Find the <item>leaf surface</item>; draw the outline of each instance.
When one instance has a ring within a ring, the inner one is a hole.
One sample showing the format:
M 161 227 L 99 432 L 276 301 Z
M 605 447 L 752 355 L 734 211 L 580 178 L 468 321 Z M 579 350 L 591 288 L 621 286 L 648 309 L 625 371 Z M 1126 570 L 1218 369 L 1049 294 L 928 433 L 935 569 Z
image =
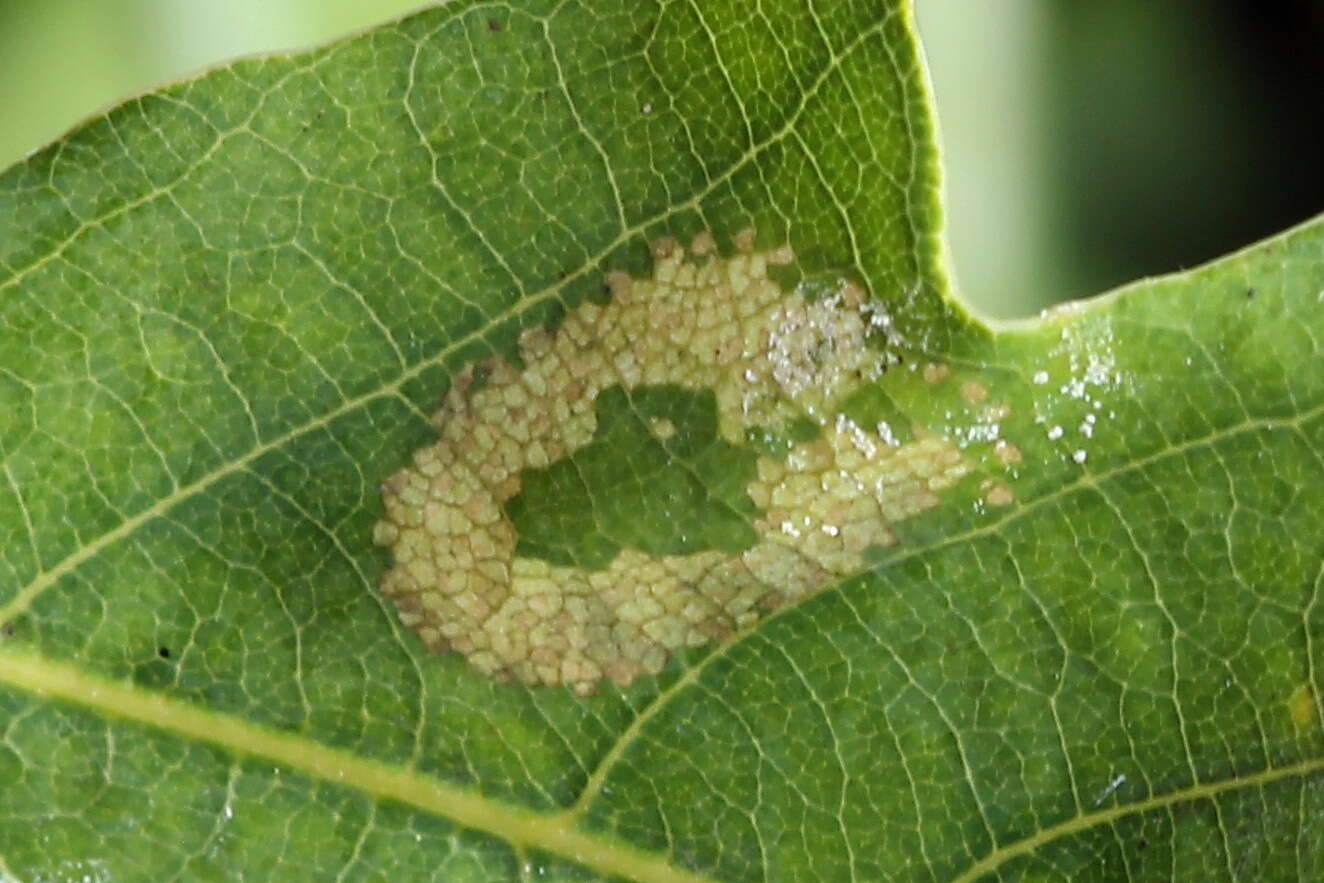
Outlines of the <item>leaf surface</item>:
M 943 270 L 933 129 L 908 3 L 449 3 L 310 53 L 241 61 L 122 104 L 0 176 L 0 876 L 21 879 L 877 879 L 1080 878 L 1319 879 L 1324 869 L 1324 730 L 1319 709 L 1324 571 L 1324 223 L 1316 221 L 1205 268 L 1149 282 L 1028 322 L 988 328 L 956 303 Z M 371 543 L 382 481 L 437 435 L 427 419 L 460 371 L 600 294 L 607 272 L 650 273 L 649 241 L 710 231 L 724 244 L 752 225 L 761 248 L 790 243 L 805 274 L 849 272 L 889 311 L 901 362 L 855 403 L 958 443 L 973 474 L 874 550 L 871 566 L 717 644 L 677 653 L 662 673 L 591 694 L 492 681 L 455 654 L 429 654 L 375 587 L 390 557 Z

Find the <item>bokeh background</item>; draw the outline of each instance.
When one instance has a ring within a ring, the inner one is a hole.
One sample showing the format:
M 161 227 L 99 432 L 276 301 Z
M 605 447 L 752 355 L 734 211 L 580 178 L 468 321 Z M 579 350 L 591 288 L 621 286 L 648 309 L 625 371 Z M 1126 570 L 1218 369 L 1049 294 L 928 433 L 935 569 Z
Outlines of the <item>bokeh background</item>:
M 960 290 L 982 312 L 998 316 L 1026 315 L 1056 300 L 1087 295 L 1141 276 L 1192 266 L 1324 211 L 1324 0 L 915 0 L 939 104 L 947 180 L 949 232 Z M 411 0 L 0 0 L 0 167 L 8 166 L 88 115 L 131 93 L 236 55 L 304 46 L 398 15 L 419 5 Z

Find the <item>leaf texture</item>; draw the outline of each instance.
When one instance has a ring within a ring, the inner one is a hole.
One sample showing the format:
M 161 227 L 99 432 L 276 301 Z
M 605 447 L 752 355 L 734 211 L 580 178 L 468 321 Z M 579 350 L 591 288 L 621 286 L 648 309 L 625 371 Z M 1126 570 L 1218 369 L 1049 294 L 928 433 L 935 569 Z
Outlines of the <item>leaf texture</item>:
M 20 880 L 309 879 L 973 880 L 978 879 L 1318 879 L 1324 871 L 1324 728 L 1320 711 L 1324 554 L 1324 224 L 1316 221 L 1207 267 L 1135 286 L 1031 321 L 989 328 L 958 305 L 943 266 L 933 125 L 908 2 L 625 3 L 448 3 L 312 52 L 237 62 L 121 104 L 0 176 L 0 874 Z M 429 654 L 375 587 L 390 557 L 371 543 L 382 481 L 437 435 L 427 419 L 460 372 L 598 296 L 609 272 L 649 275 L 651 240 L 711 232 L 723 243 L 752 226 L 762 248 L 788 242 L 807 272 L 849 272 L 889 311 L 902 364 L 877 384 L 909 421 L 960 443 L 975 472 L 873 553 L 872 566 L 715 644 L 677 653 L 661 674 L 593 693 L 492 681 L 455 654 Z

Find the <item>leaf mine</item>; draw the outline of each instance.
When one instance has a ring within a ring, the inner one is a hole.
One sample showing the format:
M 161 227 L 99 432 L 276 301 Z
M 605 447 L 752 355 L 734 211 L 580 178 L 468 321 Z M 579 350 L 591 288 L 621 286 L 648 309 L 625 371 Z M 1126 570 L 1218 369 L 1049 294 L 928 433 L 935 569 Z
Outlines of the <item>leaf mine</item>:
M 652 278 L 608 274 L 609 303 L 573 308 L 556 330 L 530 329 L 521 336 L 517 361 L 495 357 L 458 375 L 433 421 L 440 436 L 383 484 L 384 515 L 373 538 L 392 552 L 393 564 L 380 583 L 404 621 L 434 651 L 459 651 L 477 669 L 497 678 L 591 692 L 604 676 L 620 684 L 661 671 L 672 651 L 724 638 L 755 623 L 763 611 L 806 597 L 865 567 L 865 549 L 897 542 L 891 525 L 922 512 L 972 469 L 954 443 L 919 429 L 898 435 L 887 422 L 867 427 L 848 416 L 842 402 L 887 370 L 889 319 L 858 284 L 844 277 L 787 292 L 769 276 L 769 266 L 796 260 L 788 246 L 756 252 L 752 229 L 733 236 L 734 254 L 718 255 L 714 236 L 702 232 L 687 249 L 668 237 L 654 241 Z

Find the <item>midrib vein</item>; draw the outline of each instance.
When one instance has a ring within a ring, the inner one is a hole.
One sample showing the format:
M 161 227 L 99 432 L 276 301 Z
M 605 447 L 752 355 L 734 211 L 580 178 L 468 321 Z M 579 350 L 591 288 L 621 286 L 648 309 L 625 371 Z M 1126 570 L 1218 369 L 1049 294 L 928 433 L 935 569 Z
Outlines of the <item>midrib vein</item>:
M 664 861 L 663 857 L 575 829 L 576 811 L 538 813 L 505 804 L 413 771 L 371 760 L 295 735 L 282 733 L 132 686 L 91 675 L 77 667 L 22 652 L 0 650 L 0 684 L 227 749 L 235 754 L 263 758 L 322 780 L 356 790 L 380 800 L 393 800 L 501 839 L 516 849 L 543 849 L 598 872 L 633 880 L 663 883 L 699 883 L 710 880 Z M 1225 793 L 1324 772 L 1324 756 L 1225 780 L 1200 783 L 1178 790 L 1076 816 L 998 848 L 952 879 L 951 883 L 972 883 L 1007 862 L 1052 842 L 1133 815 L 1201 799 L 1213 799 Z
M 576 829 L 574 816 L 566 812 L 538 813 L 512 806 L 410 770 L 375 761 L 295 735 L 280 732 L 143 689 L 95 676 L 73 665 L 22 652 L 0 650 L 0 683 L 49 698 L 72 703 L 85 709 L 224 748 L 236 754 L 262 758 L 322 780 L 358 790 L 377 799 L 397 801 L 471 829 L 484 832 L 515 846 L 549 851 L 601 874 L 657 883 L 696 883 L 707 879 L 668 863 L 663 857 Z

